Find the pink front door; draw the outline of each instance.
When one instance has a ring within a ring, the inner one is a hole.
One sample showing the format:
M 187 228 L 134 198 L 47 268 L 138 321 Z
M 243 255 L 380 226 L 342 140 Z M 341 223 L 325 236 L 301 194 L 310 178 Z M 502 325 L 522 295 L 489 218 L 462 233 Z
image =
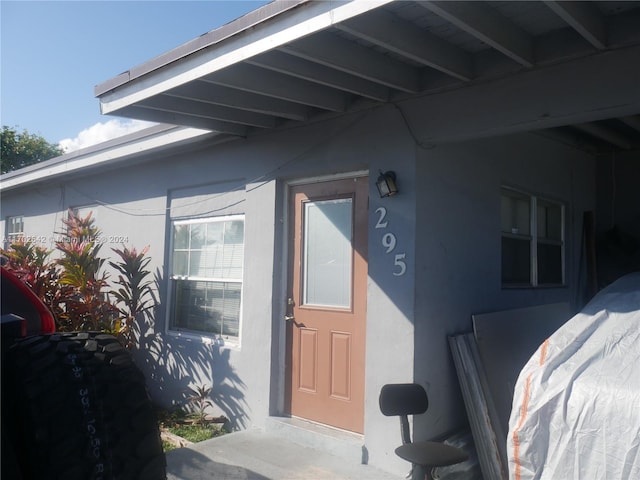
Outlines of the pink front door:
M 290 262 L 288 327 L 287 376 L 288 407 L 291 415 L 352 431 L 362 433 L 364 422 L 364 387 L 367 263 L 368 177 L 354 178 L 292 187 L 290 192 L 291 208 Z

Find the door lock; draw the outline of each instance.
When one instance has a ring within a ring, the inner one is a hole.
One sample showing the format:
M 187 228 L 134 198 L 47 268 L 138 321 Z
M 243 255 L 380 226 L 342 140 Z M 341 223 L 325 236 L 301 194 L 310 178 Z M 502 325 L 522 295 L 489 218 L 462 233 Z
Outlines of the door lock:
M 294 300 L 290 297 L 287 300 L 287 309 L 288 313 L 284 315 L 284 319 L 286 322 L 290 322 L 295 320 L 295 318 L 292 312 L 293 307 L 295 304 Z

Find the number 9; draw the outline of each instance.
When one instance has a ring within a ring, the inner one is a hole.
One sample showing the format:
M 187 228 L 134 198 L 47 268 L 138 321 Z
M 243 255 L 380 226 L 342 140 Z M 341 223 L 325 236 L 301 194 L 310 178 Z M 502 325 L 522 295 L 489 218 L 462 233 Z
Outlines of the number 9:
M 382 244 L 386 249 L 386 253 L 389 253 L 393 251 L 396 245 L 396 238 L 394 234 L 390 233 L 386 233 L 382 238 Z

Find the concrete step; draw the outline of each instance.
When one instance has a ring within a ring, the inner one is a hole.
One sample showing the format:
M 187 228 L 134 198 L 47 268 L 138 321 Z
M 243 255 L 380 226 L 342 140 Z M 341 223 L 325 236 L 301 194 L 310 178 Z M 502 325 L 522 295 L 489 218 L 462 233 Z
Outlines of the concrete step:
M 268 417 L 265 426 L 265 431 L 271 434 L 277 435 L 297 444 L 327 453 L 345 460 L 353 464 L 368 464 L 363 435 L 333 428 L 297 418 L 281 417 Z

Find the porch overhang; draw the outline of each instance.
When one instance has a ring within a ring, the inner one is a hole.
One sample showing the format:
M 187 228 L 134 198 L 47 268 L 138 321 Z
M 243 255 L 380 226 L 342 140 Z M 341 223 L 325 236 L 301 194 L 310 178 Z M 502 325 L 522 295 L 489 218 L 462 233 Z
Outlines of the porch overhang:
M 535 130 L 591 150 L 632 149 L 640 147 L 640 19 L 640 1 L 619 2 L 530 2 L 508 1 L 459 2 L 377 0 L 337 2 L 298 0 L 276 1 L 96 87 L 102 113 L 204 129 L 230 136 L 244 137 L 347 113 L 392 103 L 410 123 L 413 109 L 428 109 L 432 121 L 415 129 L 416 141 L 425 144 Z

